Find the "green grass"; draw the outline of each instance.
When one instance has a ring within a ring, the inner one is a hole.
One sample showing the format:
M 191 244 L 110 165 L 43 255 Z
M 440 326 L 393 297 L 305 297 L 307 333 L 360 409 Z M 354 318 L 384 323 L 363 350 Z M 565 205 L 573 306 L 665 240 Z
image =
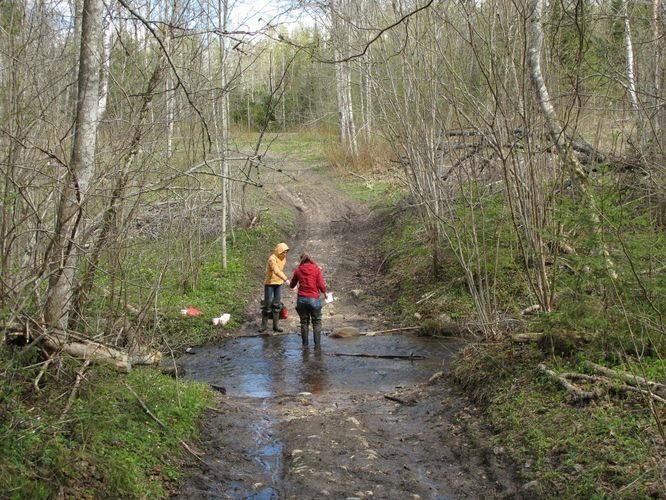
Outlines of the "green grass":
M 36 350 L 10 349 L 0 345 L 0 489 L 2 498 L 55 498 L 61 490 L 67 498 L 164 498 L 169 496 L 169 485 L 178 479 L 185 454 L 181 439 L 196 446 L 198 423 L 212 396 L 207 386 L 174 380 L 152 369 L 135 369 L 126 375 L 91 366 L 81 386 L 81 390 L 63 423 L 59 417 L 80 364 L 66 357 L 63 366 L 48 369 L 41 392 L 33 393 L 30 387 L 40 368 L 41 354 Z M 243 323 L 247 300 L 261 285 L 266 257 L 279 239 L 279 226 L 265 213 L 260 225 L 250 230 L 236 230 L 236 244 L 229 244 L 228 269 L 222 268 L 218 241 L 202 240 L 195 258 L 196 280 L 173 249 L 184 244 L 176 239 L 137 241 L 121 256 L 125 281 L 111 281 L 102 273 L 98 274 L 94 292 L 113 290 L 112 296 L 99 294 L 91 301 L 89 318 L 103 325 L 117 315 L 122 320 L 126 312 L 116 304 L 118 297 L 140 306 L 147 303 L 150 311 L 140 328 L 140 342 L 165 351 L 213 341 L 219 338 L 220 329 L 212 325 L 211 318 L 228 311 L 233 318 L 227 330 Z M 150 409 L 165 425 L 164 429 L 146 414 L 125 385 L 129 384 Z M 199 317 L 182 317 L 179 309 L 192 305 L 205 312 Z M 279 220 L 289 223 L 284 213 Z M 158 282 L 157 294 L 150 293 Z
M 657 433 L 650 412 L 635 399 L 619 400 L 601 400 L 585 405 L 573 405 L 565 400 L 565 391 L 536 372 L 533 367 L 526 367 L 500 384 L 489 381 L 494 391 L 488 407 L 489 420 L 498 431 L 497 444 L 505 446 L 519 465 L 519 469 L 525 480 L 539 479 L 548 498 L 646 498 L 659 489 L 660 471 L 654 459 L 658 456 Z M 564 365 L 561 369 L 570 371 L 573 367 Z M 523 467 L 527 463 L 531 463 L 530 467 Z
M 268 146 L 270 155 L 284 156 L 304 162 L 315 164 L 320 164 L 326 161 L 328 150 L 337 143 L 337 136 L 328 134 L 322 134 L 315 131 L 301 131 L 303 132 L 266 133 L 263 138 L 262 145 L 262 151 Z M 259 135 L 254 132 L 240 132 L 232 135 L 232 142 L 236 144 L 239 149 L 245 150 L 254 146 Z
M 404 191 L 400 189 L 393 183 L 384 179 L 370 180 L 366 182 L 351 175 L 343 175 L 337 177 L 337 184 L 340 190 L 361 202 L 365 203 L 378 210 L 386 211 L 400 204 L 404 199 L 405 195 Z
M 123 272 L 125 279 L 115 293 L 127 298 L 128 302 L 138 308 L 148 306 L 149 313 L 144 322 L 142 333 L 144 343 L 163 349 L 166 345 L 177 350 L 182 347 L 202 344 L 219 338 L 220 328 L 212 325 L 212 318 L 228 312 L 232 318 L 226 329 L 236 328 L 245 321 L 246 304 L 251 294 L 260 288 L 266 257 L 279 239 L 278 227 L 273 223 L 273 215 L 267 213 L 262 216 L 262 224 L 248 230 L 236 230 L 236 243 L 228 242 L 227 269 L 222 266 L 220 244 L 216 238 L 198 241 L 193 259 L 184 259 L 177 250 L 187 244 L 184 237 L 178 236 L 156 240 L 137 241 L 123 253 Z M 97 315 L 102 322 L 105 318 L 120 313 L 114 310 L 118 305 L 107 296 L 98 296 L 89 307 L 90 316 Z M 97 291 L 108 290 L 112 285 L 103 273 L 99 273 Z M 204 312 L 198 316 L 182 316 L 180 310 L 191 306 Z M 285 215 L 281 215 L 280 220 L 287 220 Z
M 36 369 L 27 370 L 19 377 L 14 376 L 10 385 L 3 387 L 0 426 L 0 490 L 6 498 L 54 498 L 62 491 L 67 497 L 90 498 L 163 498 L 168 496 L 167 484 L 180 478 L 179 468 L 185 454 L 181 440 L 193 444 L 198 435 L 198 422 L 211 399 L 211 390 L 203 384 L 175 380 L 150 369 L 138 369 L 125 376 L 100 367 L 88 369 L 80 393 L 65 418 L 61 418 L 61 411 L 70 393 L 63 381 L 51 377 L 39 394 L 30 393 L 28 386 Z M 136 397 L 124 385 L 130 385 L 152 412 L 165 424 L 164 429 L 145 413 Z M 4 351 L 1 358 L 11 363 L 18 362 L 24 354 Z M 72 376 L 76 366 L 64 367 L 60 377 Z
M 663 312 L 666 308 L 666 273 L 657 271 L 666 258 L 666 235 L 655 224 L 646 208 L 604 184 L 596 195 L 602 200 L 604 240 L 618 269 L 618 280 L 610 280 L 596 233 L 591 229 L 589 214 L 572 200 L 562 200 L 559 215 L 567 231 L 567 241 L 577 253 L 560 256 L 557 262 L 565 267 L 551 269 L 557 296 L 554 311 L 522 319 L 518 312 L 531 303 L 525 270 L 508 217 L 499 199 L 478 199 L 477 210 L 483 209 L 485 234 L 476 250 L 489 274 L 494 277 L 492 292 L 500 311 L 516 318 L 527 331 L 548 333 L 570 343 L 566 349 L 553 353 L 548 342 L 530 345 L 515 344 L 508 340 L 473 344 L 459 354 L 452 368 L 452 375 L 464 392 L 482 406 L 485 417 L 496 433 L 494 445 L 503 447 L 515 462 L 524 482 L 537 480 L 540 495 L 550 498 L 651 498 L 663 494 L 663 441 L 655 419 L 643 397 L 634 394 L 605 396 L 586 404 L 572 404 L 566 392 L 536 368 L 542 361 L 557 372 L 587 372 L 584 362 L 589 360 L 622 370 L 629 361 L 634 371 L 653 380 L 666 381 L 666 373 Z M 383 244 L 385 285 L 399 292 L 393 303 L 394 315 L 406 320 L 418 312 L 424 320 L 444 313 L 463 323 L 475 317 L 475 310 L 461 268 L 450 249 L 443 243 L 440 249 L 443 263 L 439 280 L 433 279 L 431 243 L 420 219 L 413 212 L 404 211 L 387 228 Z M 466 207 L 460 206 L 455 218 L 447 219 L 447 224 L 458 224 L 463 239 L 468 236 L 470 220 Z M 354 189 L 363 190 L 362 181 Z

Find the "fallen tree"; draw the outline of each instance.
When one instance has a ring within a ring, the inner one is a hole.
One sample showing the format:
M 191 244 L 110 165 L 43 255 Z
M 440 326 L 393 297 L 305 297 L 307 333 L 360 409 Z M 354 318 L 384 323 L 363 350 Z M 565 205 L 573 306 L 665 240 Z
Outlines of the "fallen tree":
M 162 357 L 162 353 L 158 351 L 151 351 L 140 346 L 134 346 L 129 349 L 111 345 L 75 332 L 48 327 L 32 320 L 28 320 L 23 324 L 13 324 L 5 327 L 3 334 L 4 339 L 20 339 L 22 344 L 29 346 L 40 344 L 44 349 L 47 360 L 46 367 L 58 353 L 65 353 L 75 358 L 94 364 L 104 364 L 124 373 L 130 372 L 132 365 L 151 365 L 159 363 Z M 40 374 L 37 383 L 43 374 Z
M 572 402 L 590 401 L 601 397 L 610 393 L 624 395 L 630 392 L 639 394 L 654 402 L 665 404 L 666 399 L 655 393 L 656 389 L 665 387 L 665 385 L 638 377 L 648 389 L 636 386 L 636 378 L 629 374 L 606 368 L 588 361 L 586 364 L 598 372 L 604 373 L 604 375 L 593 375 L 571 372 L 556 373 L 541 362 L 537 368 L 549 378 L 563 387 L 571 396 Z M 596 384 L 591 390 L 584 390 L 576 385 L 571 381 L 582 381 L 589 384 Z M 624 383 L 618 383 L 619 378 L 631 386 Z

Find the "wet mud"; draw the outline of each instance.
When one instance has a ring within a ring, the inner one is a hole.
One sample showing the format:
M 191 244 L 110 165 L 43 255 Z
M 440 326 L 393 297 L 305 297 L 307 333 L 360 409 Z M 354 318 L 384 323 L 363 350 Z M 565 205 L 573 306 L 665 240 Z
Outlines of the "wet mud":
M 490 444 L 490 431 L 479 424 L 478 411 L 441 376 L 429 382 L 435 373 L 444 372 L 463 340 L 421 337 L 407 333 L 367 335 L 350 338 L 333 338 L 323 335 L 321 349 L 302 347 L 295 311 L 283 324 L 285 335 L 257 335 L 258 314 L 220 344 L 195 348 L 180 360 L 189 378 L 204 381 L 226 392 L 217 394 L 217 404 L 203 424 L 202 459 L 192 463 L 173 497 L 183 499 L 203 498 L 264 499 L 379 498 L 388 499 L 522 498 L 515 471 L 498 448 Z M 277 182 L 279 202 L 295 210 L 297 232 L 291 235 L 287 275 L 295 268 L 297 254 L 307 250 L 317 261 L 336 300 L 324 309 L 323 326 L 325 332 L 352 325 L 362 332 L 380 332 L 399 327 L 385 311 L 392 298 L 382 286 L 383 258 L 377 249 L 383 223 L 373 213 L 335 188 L 324 172 L 294 164 L 282 167 L 302 182 Z M 262 287 L 258 282 L 256 298 L 248 307 L 258 313 Z M 293 312 L 294 295 L 285 289 L 284 301 Z

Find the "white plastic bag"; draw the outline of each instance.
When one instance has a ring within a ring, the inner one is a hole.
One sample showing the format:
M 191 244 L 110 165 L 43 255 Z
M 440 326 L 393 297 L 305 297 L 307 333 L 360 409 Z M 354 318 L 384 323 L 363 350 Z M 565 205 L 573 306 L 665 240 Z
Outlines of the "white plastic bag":
M 212 321 L 214 326 L 223 326 L 227 324 L 229 322 L 230 318 L 230 314 L 229 313 L 225 313 L 220 316 L 220 317 L 215 318 L 214 317 Z

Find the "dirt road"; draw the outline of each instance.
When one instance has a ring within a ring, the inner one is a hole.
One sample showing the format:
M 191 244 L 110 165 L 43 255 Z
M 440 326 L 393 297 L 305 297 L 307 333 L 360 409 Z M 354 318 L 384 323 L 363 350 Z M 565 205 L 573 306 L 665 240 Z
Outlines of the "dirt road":
M 429 376 L 442 369 L 457 345 L 430 342 L 403 334 L 398 337 L 323 338 L 322 352 L 301 349 L 293 296 L 286 292 L 286 303 L 292 307 L 287 336 L 256 338 L 257 322 L 248 323 L 235 333 L 238 337 L 219 347 L 201 348 L 183 360 L 190 376 L 229 388 L 226 395 L 219 394 L 219 409 L 205 422 L 202 462 L 194 465 L 175 498 L 251 498 L 255 499 L 374 498 L 390 499 L 491 498 L 522 497 L 512 468 L 505 463 L 503 451 L 487 444 L 487 432 L 477 422 L 477 410 L 451 388 L 444 377 L 428 385 Z M 337 190 L 322 171 L 293 164 L 288 171 L 298 182 L 284 180 L 276 190 L 280 201 L 295 212 L 297 230 L 287 242 L 292 249 L 287 268 L 291 272 L 301 251 L 308 250 L 322 267 L 329 289 L 338 299 L 325 309 L 323 324 L 325 332 L 341 326 L 355 326 L 364 331 L 384 330 L 396 326 L 383 314 L 382 305 L 391 298 L 378 281 L 380 263 L 377 247 L 382 221 L 361 204 Z M 348 354 L 384 354 L 424 352 L 428 362 L 353 357 Z M 250 306 L 257 310 L 261 289 L 258 285 L 256 303 Z

